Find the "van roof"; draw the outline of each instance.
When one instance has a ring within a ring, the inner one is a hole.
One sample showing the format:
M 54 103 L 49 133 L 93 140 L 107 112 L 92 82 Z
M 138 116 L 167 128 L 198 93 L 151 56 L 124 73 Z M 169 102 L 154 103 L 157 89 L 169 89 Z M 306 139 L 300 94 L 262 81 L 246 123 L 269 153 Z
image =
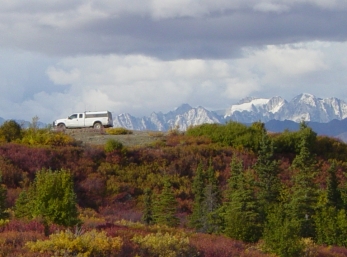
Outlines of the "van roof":
M 85 113 L 107 113 L 110 111 L 85 111 Z

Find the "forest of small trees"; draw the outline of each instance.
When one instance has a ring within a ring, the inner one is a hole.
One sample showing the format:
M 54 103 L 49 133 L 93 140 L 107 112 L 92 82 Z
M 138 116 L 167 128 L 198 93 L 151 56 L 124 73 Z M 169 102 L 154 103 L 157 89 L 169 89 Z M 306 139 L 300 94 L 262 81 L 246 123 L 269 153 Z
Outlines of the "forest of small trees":
M 233 121 L 223 124 L 205 124 L 189 128 L 185 133 L 174 129 L 149 145 L 127 147 L 112 138 L 103 145 L 89 145 L 75 140 L 63 132 L 37 128 L 34 124 L 25 130 L 14 121 L 6 121 L 0 128 L 0 256 L 191 256 L 220 257 L 227 256 L 278 256 L 282 257 L 307 256 L 347 256 L 347 145 L 337 139 L 318 135 L 305 122 L 301 122 L 299 131 L 286 131 L 279 133 L 268 132 L 260 121 L 248 126 Z

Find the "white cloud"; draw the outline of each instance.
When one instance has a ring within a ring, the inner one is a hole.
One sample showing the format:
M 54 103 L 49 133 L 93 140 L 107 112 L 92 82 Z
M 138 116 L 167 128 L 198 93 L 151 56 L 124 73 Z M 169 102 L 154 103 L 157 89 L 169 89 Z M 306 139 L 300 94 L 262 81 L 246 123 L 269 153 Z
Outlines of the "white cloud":
M 231 78 L 226 80 L 227 84 L 227 89 L 226 87 L 225 93 L 228 98 L 236 100 L 237 99 L 241 99 L 247 96 L 252 95 L 256 92 L 260 90 L 259 86 L 258 81 L 255 80 L 250 78 L 250 79 L 245 78 L 241 77 L 234 77 L 236 78 Z
M 318 50 L 310 49 L 305 46 L 300 47 L 296 45 L 289 45 L 277 46 L 271 45 L 262 50 L 256 50 L 252 53 L 249 53 L 250 58 L 246 61 L 257 65 L 259 70 L 264 74 L 270 79 L 282 79 L 286 77 L 290 77 L 299 76 L 312 72 L 323 70 L 328 68 L 324 62 L 324 55 L 322 51 Z
M 72 84 L 76 82 L 80 79 L 80 73 L 78 69 L 74 69 L 67 71 L 62 70 L 58 68 L 53 67 L 49 67 L 47 70 L 47 74 L 54 83 L 59 85 L 63 85 Z
M 247 96 L 260 94 L 264 91 L 278 89 L 285 90 L 290 86 L 292 91 L 298 93 L 302 91 L 301 85 L 290 85 L 295 80 L 305 80 L 313 74 L 317 74 L 330 71 L 327 62 L 330 54 L 328 50 L 333 49 L 334 45 L 328 46 L 323 42 L 312 42 L 307 44 L 285 45 L 276 46 L 270 45 L 261 49 L 245 48 L 243 57 L 238 59 L 220 60 L 205 60 L 199 59 L 187 60 L 165 61 L 140 55 L 126 56 L 113 55 L 103 56 L 89 56 L 64 59 L 55 66 L 49 68 L 47 73 L 54 82 L 64 84 L 71 82 L 70 94 L 75 94 L 74 107 L 80 108 L 86 105 L 105 109 L 110 109 L 117 113 L 124 112 L 129 112 L 135 115 L 148 115 L 150 111 L 169 110 L 185 102 L 191 103 L 189 99 L 193 99 L 196 105 L 214 106 L 216 108 L 223 108 L 218 103 L 233 102 Z M 279 90 L 277 95 L 281 95 Z
M 70 29 L 73 27 L 78 27 L 89 22 L 96 20 L 105 19 L 109 17 L 110 13 L 106 10 L 94 9 L 91 3 L 89 2 L 76 6 L 72 9 L 67 10 L 63 10 L 59 12 L 38 13 L 34 17 L 37 21 L 39 25 L 48 26 L 52 26 L 52 27 L 61 29 L 64 28 Z
M 254 10 L 264 12 L 273 12 L 280 13 L 285 12 L 290 10 L 288 9 L 290 9 L 288 5 L 276 3 L 266 2 L 260 2 L 260 3 L 253 6 Z
M 344 89 L 347 82 L 347 42 L 338 43 L 314 41 L 306 43 L 277 45 L 269 45 L 262 48 L 247 47 L 243 49 L 243 55 L 235 59 L 221 59 L 215 60 L 191 59 L 163 60 L 143 55 L 96 55 L 71 57 L 58 60 L 43 61 L 47 66 L 44 75 L 50 79 L 50 84 L 37 86 L 33 78 L 31 83 L 27 83 L 28 72 L 21 80 L 11 82 L 6 75 L 16 68 L 16 74 L 23 74 L 29 67 L 34 71 L 43 66 L 38 59 L 27 53 L 15 57 L 25 64 L 18 66 L 14 61 L 10 68 L 0 65 L 0 117 L 9 118 L 19 118 L 29 120 L 36 115 L 43 121 L 48 122 L 60 117 L 64 117 L 73 112 L 96 109 L 108 109 L 116 115 L 125 111 L 137 117 L 160 111 L 167 112 L 185 102 L 195 106 L 199 105 L 212 109 L 222 109 L 247 96 L 267 97 L 277 95 L 288 99 L 302 92 L 309 92 L 320 97 L 336 96 L 346 100 L 347 94 Z M 7 56 L 11 61 L 10 56 L 17 56 L 12 54 Z M 21 98 L 26 93 L 25 99 Z

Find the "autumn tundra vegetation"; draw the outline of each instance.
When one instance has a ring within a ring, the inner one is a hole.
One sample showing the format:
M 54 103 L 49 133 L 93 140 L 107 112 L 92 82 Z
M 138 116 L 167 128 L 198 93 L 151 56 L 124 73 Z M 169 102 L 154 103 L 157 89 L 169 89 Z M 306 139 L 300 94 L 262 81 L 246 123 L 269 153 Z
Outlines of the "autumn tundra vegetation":
M 298 131 L 286 131 L 279 133 L 268 132 L 260 121 L 248 126 L 232 121 L 225 124 L 205 124 L 189 128 L 185 133 L 174 128 L 152 144 L 127 146 L 111 138 L 103 145 L 92 145 L 77 141 L 64 132 L 54 131 L 49 128 L 38 129 L 34 121 L 29 128 L 23 128 L 13 120 L 4 122 L 0 129 L 0 256 L 152 256 L 169 257 L 198 256 L 207 257 L 250 256 L 254 257 L 271 256 L 289 257 L 300 256 L 334 257 L 347 256 L 347 185 L 346 181 L 347 161 L 347 145 L 337 139 L 318 135 L 303 121 Z

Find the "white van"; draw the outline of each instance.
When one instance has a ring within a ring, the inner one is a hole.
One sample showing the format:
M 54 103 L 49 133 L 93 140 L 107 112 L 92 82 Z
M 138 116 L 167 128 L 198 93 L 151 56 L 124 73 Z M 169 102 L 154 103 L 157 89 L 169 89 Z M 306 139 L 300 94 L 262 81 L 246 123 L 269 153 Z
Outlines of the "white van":
M 103 127 L 107 128 L 108 127 L 113 127 L 113 121 L 111 112 L 107 111 L 93 111 L 95 112 L 87 111 L 89 112 L 79 113 L 75 113 L 69 116 L 65 119 L 59 119 L 54 121 L 53 123 L 53 127 L 56 128 L 56 127 L 60 129 L 71 128 L 79 128 L 92 127 L 96 129 L 100 129 Z

